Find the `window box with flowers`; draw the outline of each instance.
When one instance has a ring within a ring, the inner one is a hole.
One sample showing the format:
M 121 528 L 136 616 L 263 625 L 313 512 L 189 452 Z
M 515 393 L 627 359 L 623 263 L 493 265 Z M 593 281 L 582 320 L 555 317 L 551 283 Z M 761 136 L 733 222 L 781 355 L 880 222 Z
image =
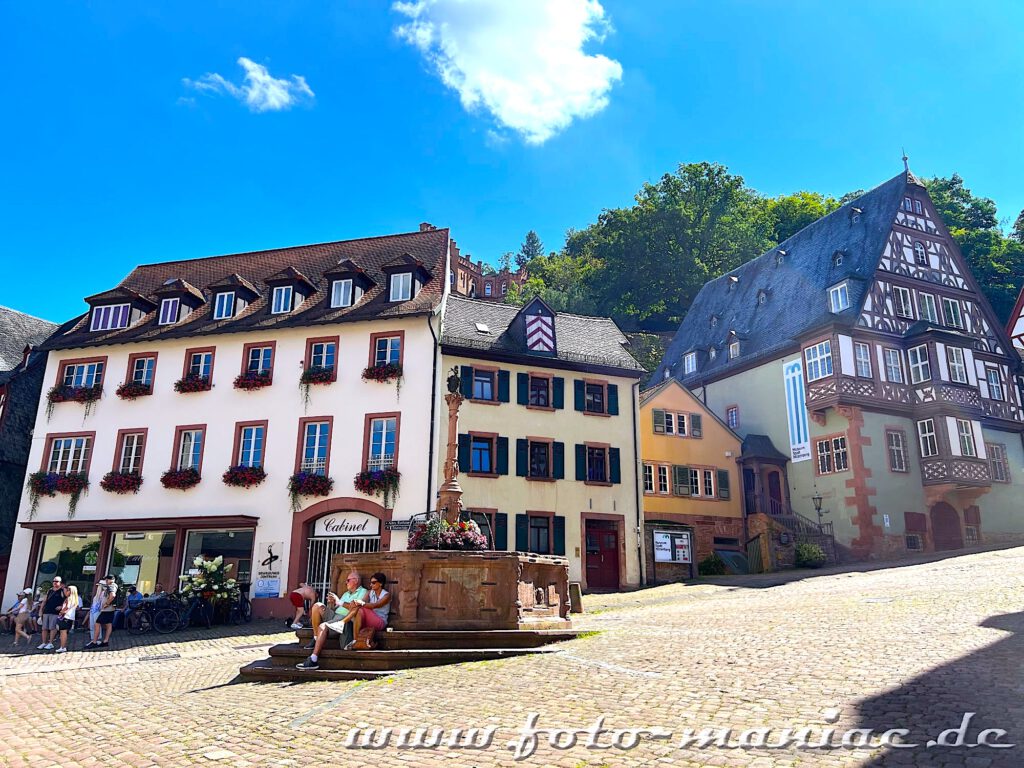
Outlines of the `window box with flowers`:
M 136 381 L 127 381 L 118 386 L 116 390 L 116 395 L 123 400 L 134 400 L 139 397 L 151 395 L 153 392 L 152 384 L 148 384 Z
M 43 496 L 53 497 L 58 493 L 69 495 L 68 514 L 69 520 L 74 517 L 81 495 L 87 491 L 89 484 L 87 473 L 70 473 L 36 472 L 30 474 L 27 484 L 30 502 L 29 519 L 33 518 L 38 508 L 39 499 Z
M 174 390 L 181 393 L 190 393 L 208 391 L 212 388 L 212 383 L 210 377 L 189 373 L 174 383 Z
M 362 374 L 363 381 L 373 381 L 381 383 L 386 383 L 396 379 L 399 387 L 403 373 L 403 366 L 399 363 L 381 363 L 366 367 Z
M 312 386 L 329 385 L 335 381 L 335 370 L 331 367 L 313 365 L 305 369 L 301 375 L 299 384 L 305 406 L 308 407 L 310 402 L 310 391 Z
M 113 471 L 106 474 L 100 482 L 100 487 L 107 492 L 123 495 L 130 493 L 138 493 L 143 480 L 142 476 L 136 472 L 123 472 Z
M 262 467 L 254 466 L 244 466 L 240 465 L 231 467 L 223 473 L 222 479 L 225 485 L 237 487 L 249 488 L 260 484 L 266 479 L 266 472 Z
M 401 476 L 399 471 L 391 466 L 386 468 L 366 470 L 356 475 L 354 479 L 355 490 L 371 496 L 383 495 L 384 508 L 391 508 L 391 504 L 397 498 Z
M 264 371 L 260 372 L 252 371 L 248 371 L 237 376 L 234 381 L 234 388 L 249 391 L 260 389 L 271 385 L 272 381 L 270 371 Z
M 448 523 L 442 516 L 434 516 L 424 524 L 420 524 L 411 532 L 408 542 L 408 550 L 436 550 L 479 551 L 487 549 L 487 538 L 482 534 L 478 525 L 472 520 L 467 521 L 461 520 L 453 524 Z
M 85 404 L 85 416 L 89 415 L 95 402 L 99 400 L 102 395 L 102 384 L 96 384 L 89 386 L 77 386 L 62 384 L 51 388 L 47 394 L 47 403 L 46 412 L 48 421 L 52 414 L 53 406 L 58 403 L 69 402 Z
M 161 482 L 164 487 L 170 489 L 187 490 L 193 487 L 199 483 L 201 479 L 199 472 L 193 468 L 185 469 L 172 469 L 164 472 L 161 478 Z
M 333 488 L 333 479 L 322 474 L 300 471 L 290 477 L 288 486 L 293 512 L 298 510 L 301 505 L 301 496 L 329 496 Z

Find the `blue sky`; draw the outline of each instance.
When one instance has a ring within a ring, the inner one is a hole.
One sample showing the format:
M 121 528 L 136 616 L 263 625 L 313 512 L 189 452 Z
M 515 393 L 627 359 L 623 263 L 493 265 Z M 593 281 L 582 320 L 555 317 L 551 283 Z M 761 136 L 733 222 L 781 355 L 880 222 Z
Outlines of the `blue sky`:
M 806 188 L 836 195 L 882 182 L 900 170 L 903 145 L 916 172 L 930 176 L 959 172 L 976 193 L 991 197 L 1011 221 L 1024 206 L 1024 66 L 1024 4 L 985 2 L 965 10 L 950 3 L 693 2 L 677 0 L 426 0 L 397 6 L 383 0 L 193 2 L 5 4 L 0 17 L 0 63 L 6 73 L 0 180 L 0 221 L 7 278 L 0 287 L 0 304 L 58 321 L 83 311 L 82 297 L 109 288 L 140 263 L 414 230 L 420 221 L 450 226 L 463 251 L 490 261 L 518 246 L 527 230 L 536 229 L 549 250 L 561 246 L 567 228 L 587 226 L 603 208 L 627 205 L 640 185 L 687 161 L 723 162 L 760 191 L 774 195 Z

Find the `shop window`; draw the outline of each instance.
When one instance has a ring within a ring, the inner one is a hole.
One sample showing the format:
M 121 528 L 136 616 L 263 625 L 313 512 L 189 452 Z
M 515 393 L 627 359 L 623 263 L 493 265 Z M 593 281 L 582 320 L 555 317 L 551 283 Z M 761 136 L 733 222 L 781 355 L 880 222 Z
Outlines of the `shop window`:
M 230 572 L 231 577 L 242 583 L 251 583 L 254 530 L 246 530 L 197 530 L 189 531 L 186 536 L 185 554 L 182 565 L 182 575 L 186 575 L 195 568 L 193 564 L 196 557 L 201 556 L 210 561 L 219 556 L 223 558 L 224 564 L 233 566 Z
M 50 589 L 54 576 L 60 576 L 67 586 L 75 585 L 82 596 L 91 596 L 97 573 L 101 535 L 97 532 L 88 532 L 87 526 L 82 533 L 56 534 L 46 534 L 41 536 L 40 553 L 33 584 L 34 588 Z
M 107 571 L 113 574 L 121 585 L 134 585 L 142 595 L 154 594 L 162 591 L 175 592 L 178 582 L 173 561 L 176 534 L 172 531 L 116 532 L 112 538 L 112 546 Z

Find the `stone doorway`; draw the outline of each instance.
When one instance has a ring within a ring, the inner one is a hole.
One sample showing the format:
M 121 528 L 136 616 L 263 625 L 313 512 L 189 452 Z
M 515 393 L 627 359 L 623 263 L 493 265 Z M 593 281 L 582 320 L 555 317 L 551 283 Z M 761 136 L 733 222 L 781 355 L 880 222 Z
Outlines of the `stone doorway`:
M 958 513 L 952 506 L 944 502 L 938 502 L 931 508 L 930 515 L 934 550 L 939 551 L 962 549 L 964 545 L 962 530 Z

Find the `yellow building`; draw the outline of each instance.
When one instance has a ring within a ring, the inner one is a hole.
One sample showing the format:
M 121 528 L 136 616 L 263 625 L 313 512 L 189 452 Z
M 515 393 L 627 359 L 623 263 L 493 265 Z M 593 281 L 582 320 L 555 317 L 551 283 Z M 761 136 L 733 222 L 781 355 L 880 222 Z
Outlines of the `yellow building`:
M 625 349 L 626 339 L 611 320 L 553 312 L 541 299 L 534 299 L 522 308 L 452 296 L 448 298 L 441 341 L 444 370 L 458 369 L 465 401 L 461 408 L 458 437 L 460 474 L 465 508 L 485 516 L 493 529 L 495 549 L 567 556 L 570 578 L 587 590 L 614 590 L 640 586 L 640 517 L 635 430 L 637 426 L 640 366 Z
M 730 552 L 743 552 L 745 541 L 742 489 L 737 461 L 741 453 L 741 439 L 676 379 L 669 379 L 641 393 L 639 427 L 641 447 L 644 527 L 644 556 L 648 583 L 660 583 L 695 576 L 698 562 L 716 551 L 728 558 Z M 738 420 L 738 411 L 728 415 Z

